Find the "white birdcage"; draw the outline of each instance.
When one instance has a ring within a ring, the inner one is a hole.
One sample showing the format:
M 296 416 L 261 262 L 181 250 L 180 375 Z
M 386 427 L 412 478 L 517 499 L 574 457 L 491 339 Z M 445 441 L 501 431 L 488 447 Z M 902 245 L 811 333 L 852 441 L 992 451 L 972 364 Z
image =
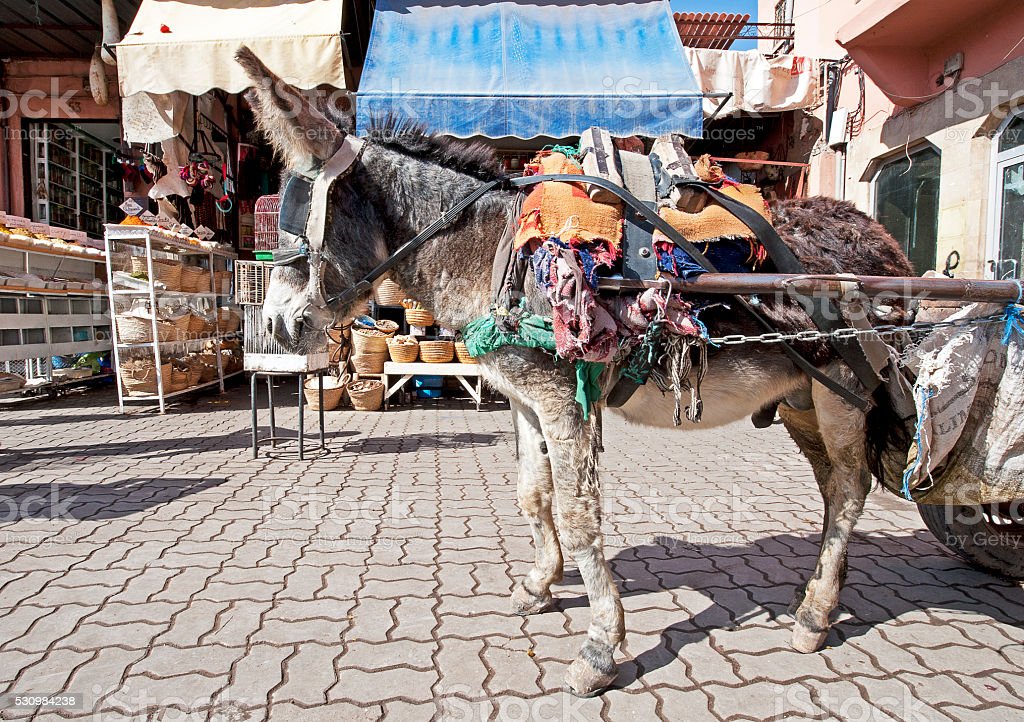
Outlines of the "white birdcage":
M 235 261 L 235 301 L 240 305 L 263 305 L 274 264 L 269 262 L 259 261 Z
M 280 196 L 275 194 L 259 197 L 254 205 L 254 215 L 255 251 L 277 250 L 278 246 L 279 212 L 280 208 Z

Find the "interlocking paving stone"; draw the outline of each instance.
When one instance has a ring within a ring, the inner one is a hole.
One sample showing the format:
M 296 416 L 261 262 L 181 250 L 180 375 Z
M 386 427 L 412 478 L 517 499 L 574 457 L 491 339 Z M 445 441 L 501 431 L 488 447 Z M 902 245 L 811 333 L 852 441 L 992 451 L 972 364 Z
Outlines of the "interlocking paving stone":
M 0 410 L 5 430 L 0 457 L 0 500 L 34 498 L 31 514 L 0 519 L 0 691 L 83 692 L 88 710 L 0 712 L 1 719 L 201 720 L 342 721 L 463 719 L 626 720 L 838 719 L 1015 720 L 1024 715 L 1024 594 L 1020 586 L 980 573 L 947 554 L 924 529 L 912 505 L 873 493 L 851 544 L 848 583 L 825 651 L 810 656 L 790 652 L 788 603 L 814 567 L 821 522 L 820 502 L 809 470 L 780 426 L 758 432 L 745 423 L 687 434 L 627 426 L 607 415 L 602 466 L 607 554 L 623 597 L 627 630 L 616 687 L 599 699 L 579 700 L 562 691 L 562 676 L 585 637 L 589 614 L 580 575 L 569 560 L 552 611 L 524 619 L 509 614 L 508 593 L 533 562 L 529 530 L 516 505 L 514 443 L 507 411 L 497 406 L 478 414 L 461 401 L 368 414 L 342 410 L 327 414 L 331 454 L 315 460 L 248 456 L 248 395 L 240 387 L 221 397 L 198 398 L 160 417 L 143 411 L 122 418 L 105 391 Z M 294 429 L 295 408 L 280 408 L 279 424 Z

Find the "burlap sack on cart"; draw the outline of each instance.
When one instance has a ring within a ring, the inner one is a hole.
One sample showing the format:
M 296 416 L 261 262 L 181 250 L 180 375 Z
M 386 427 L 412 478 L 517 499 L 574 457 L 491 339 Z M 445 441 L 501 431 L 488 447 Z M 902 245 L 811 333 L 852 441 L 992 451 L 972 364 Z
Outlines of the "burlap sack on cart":
M 918 502 L 942 504 L 982 504 L 1024 498 L 1024 336 L 1017 327 L 1008 329 L 1006 322 L 989 323 L 938 329 L 924 341 L 908 363 L 918 374 L 914 390 L 918 413 L 918 434 L 908 456 L 903 486 Z M 1002 306 L 976 303 L 951 316 L 949 320 L 977 318 L 1001 313 Z

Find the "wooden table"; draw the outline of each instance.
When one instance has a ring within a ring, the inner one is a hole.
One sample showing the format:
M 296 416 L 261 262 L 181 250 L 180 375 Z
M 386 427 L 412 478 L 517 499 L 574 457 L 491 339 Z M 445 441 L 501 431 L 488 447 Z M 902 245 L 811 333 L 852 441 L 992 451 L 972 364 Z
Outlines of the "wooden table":
M 475 402 L 477 411 L 480 410 L 482 399 L 482 379 L 479 366 L 475 364 L 451 363 L 403 363 L 385 362 L 382 378 L 384 386 L 384 408 L 388 409 L 388 399 L 399 390 L 415 375 L 451 376 L 456 377 Z M 401 378 L 392 385 L 389 376 L 400 376 Z M 476 379 L 475 385 L 469 381 L 470 377 Z

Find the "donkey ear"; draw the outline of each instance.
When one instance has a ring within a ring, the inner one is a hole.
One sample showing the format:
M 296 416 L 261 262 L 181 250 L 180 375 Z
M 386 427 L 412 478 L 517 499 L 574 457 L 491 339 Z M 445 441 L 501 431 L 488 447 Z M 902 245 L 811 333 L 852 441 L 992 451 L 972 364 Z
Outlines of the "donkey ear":
M 275 149 L 294 170 L 309 170 L 334 155 L 344 139 L 345 133 L 310 102 L 302 92 L 285 82 L 266 67 L 248 47 L 242 45 L 234 56 L 253 83 L 253 87 L 246 95 L 257 119 L 259 127 L 268 137 Z

